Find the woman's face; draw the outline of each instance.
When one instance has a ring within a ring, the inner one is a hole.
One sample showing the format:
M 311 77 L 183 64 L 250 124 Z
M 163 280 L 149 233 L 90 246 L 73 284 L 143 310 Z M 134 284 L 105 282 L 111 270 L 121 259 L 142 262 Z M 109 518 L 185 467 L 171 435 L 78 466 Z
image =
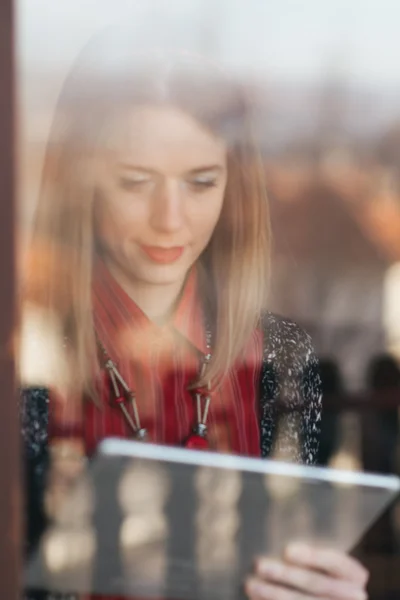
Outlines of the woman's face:
M 187 272 L 208 244 L 221 213 L 227 178 L 227 160 L 225 144 L 191 117 L 177 109 L 161 107 L 140 107 L 132 110 L 124 124 L 123 139 L 112 149 L 107 150 L 98 181 L 99 193 L 95 203 L 95 233 L 108 262 L 134 280 L 154 284 L 167 284 L 183 281 Z

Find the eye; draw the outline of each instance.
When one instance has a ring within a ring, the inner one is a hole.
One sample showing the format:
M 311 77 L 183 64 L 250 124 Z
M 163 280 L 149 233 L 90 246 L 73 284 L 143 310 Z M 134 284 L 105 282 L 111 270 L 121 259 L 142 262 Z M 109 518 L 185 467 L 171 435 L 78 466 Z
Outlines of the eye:
M 137 174 L 139 175 L 123 175 L 119 177 L 118 182 L 119 187 L 125 191 L 129 192 L 132 191 L 138 191 L 142 189 L 151 182 L 151 178 L 147 175 Z
M 199 191 L 200 192 L 217 186 L 217 179 L 214 177 L 199 177 L 191 179 L 187 182 L 191 188 L 195 191 Z

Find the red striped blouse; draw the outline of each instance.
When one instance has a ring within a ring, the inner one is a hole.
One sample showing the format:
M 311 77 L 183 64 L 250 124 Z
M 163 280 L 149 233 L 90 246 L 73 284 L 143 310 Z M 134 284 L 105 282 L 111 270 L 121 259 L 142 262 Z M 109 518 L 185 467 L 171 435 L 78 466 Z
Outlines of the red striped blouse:
M 96 332 L 111 358 L 117 363 L 119 370 L 131 389 L 135 392 L 142 426 L 146 428 L 152 441 L 156 443 L 179 445 L 187 438 L 196 422 L 196 408 L 193 394 L 188 388 L 198 375 L 202 355 L 207 352 L 202 308 L 198 300 L 196 272 L 192 271 L 186 283 L 176 309 L 170 321 L 162 326 L 154 325 L 118 284 L 104 265 L 99 265 L 95 276 L 93 290 L 93 303 Z M 219 389 L 213 393 L 207 422 L 211 447 L 219 451 L 225 451 L 254 456 L 260 456 L 258 397 L 258 390 L 262 351 L 261 331 L 255 331 L 241 360 L 230 372 Z M 102 382 L 103 409 L 99 410 L 94 403 L 88 402 L 85 407 L 84 436 L 87 452 L 91 453 L 99 442 L 107 436 L 128 436 L 129 429 L 119 407 L 112 403 L 112 393 L 109 385 Z
M 152 442 L 179 446 L 187 438 L 196 422 L 196 408 L 193 394 L 188 388 L 198 375 L 202 355 L 207 352 L 202 309 L 197 290 L 198 282 L 194 269 L 189 276 L 176 309 L 170 321 L 162 326 L 154 325 L 119 285 L 102 263 L 96 270 L 93 288 L 93 306 L 96 331 L 110 358 L 117 363 L 119 371 L 136 395 L 142 427 L 147 429 Z M 252 456 L 260 456 L 260 442 L 258 396 L 259 381 L 262 358 L 262 332 L 255 330 L 242 357 L 231 370 L 218 390 L 212 394 L 207 423 L 211 448 L 220 451 Z M 118 406 L 112 402 L 113 394 L 108 377 L 104 374 L 100 382 L 101 408 L 91 401 L 84 404 L 83 425 L 83 436 L 87 453 L 91 454 L 100 441 L 109 436 L 129 436 L 130 430 Z

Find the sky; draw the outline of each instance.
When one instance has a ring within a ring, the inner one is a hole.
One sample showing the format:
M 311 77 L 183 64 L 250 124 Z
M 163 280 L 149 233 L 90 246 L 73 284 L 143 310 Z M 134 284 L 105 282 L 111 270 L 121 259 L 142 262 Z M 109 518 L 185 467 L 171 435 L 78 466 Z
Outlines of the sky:
M 400 0 L 51 0 L 17 0 L 17 48 L 19 69 L 66 68 L 91 35 L 113 21 L 130 21 L 137 29 L 139 39 L 153 46 L 166 38 L 187 49 L 207 53 L 230 68 L 244 72 L 255 72 L 271 79 L 289 81 L 318 82 L 329 72 L 335 71 L 343 78 L 356 85 L 400 90 Z

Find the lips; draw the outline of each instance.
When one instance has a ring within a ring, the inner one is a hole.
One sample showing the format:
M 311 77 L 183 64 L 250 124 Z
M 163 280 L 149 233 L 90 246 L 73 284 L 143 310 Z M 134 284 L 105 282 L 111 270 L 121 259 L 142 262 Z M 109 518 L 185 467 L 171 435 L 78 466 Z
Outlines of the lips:
M 184 251 L 184 246 L 166 248 L 154 246 L 148 246 L 142 245 L 141 248 L 142 250 L 153 262 L 161 264 L 170 264 L 178 260 L 182 255 Z

